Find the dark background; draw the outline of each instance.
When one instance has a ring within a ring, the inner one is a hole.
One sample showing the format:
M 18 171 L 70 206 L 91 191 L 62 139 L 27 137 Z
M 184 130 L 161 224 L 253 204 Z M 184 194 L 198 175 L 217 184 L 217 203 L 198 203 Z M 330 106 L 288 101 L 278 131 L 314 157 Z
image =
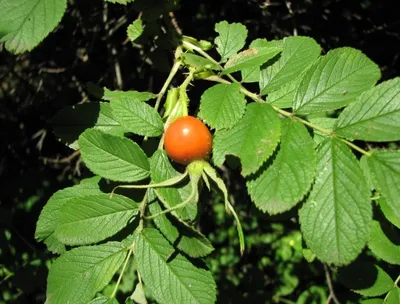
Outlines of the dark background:
M 73 151 L 56 140 L 49 120 L 63 107 L 90 100 L 86 87 L 88 81 L 112 89 L 133 90 L 158 92 L 166 78 L 172 59 L 172 54 L 164 40 L 149 40 L 133 45 L 126 40 L 126 27 L 137 18 L 140 9 L 131 5 L 106 4 L 102 1 L 83 1 L 71 0 L 60 25 L 32 52 L 14 56 L 0 47 L 0 247 L 0 293 L 8 303 L 40 303 L 44 301 L 47 265 L 54 256 L 34 240 L 35 223 L 42 208 L 50 196 L 57 190 L 77 182 L 81 176 L 89 175 L 77 157 L 70 157 Z M 174 16 L 184 34 L 211 41 L 215 38 L 214 23 L 224 20 L 244 23 L 249 31 L 249 41 L 256 38 L 279 39 L 294 34 L 312 36 L 322 47 L 324 52 L 336 47 L 349 46 L 359 49 L 380 66 L 383 80 L 399 76 L 400 21 L 394 0 L 369 1 L 345 0 L 271 1 L 235 0 L 195 1 L 181 0 Z M 269 301 L 264 294 L 257 296 L 263 289 L 273 294 L 275 269 L 270 265 L 264 269 L 249 267 L 259 261 L 262 256 L 270 256 L 273 260 L 274 249 L 260 246 L 253 250 L 238 264 L 234 253 L 223 251 L 229 244 L 229 235 L 221 239 L 214 239 L 218 249 L 232 260 L 226 268 L 218 264 L 216 279 L 220 289 L 219 302 L 226 303 L 242 303 L 245 293 L 253 293 L 253 303 L 264 303 Z M 316 264 L 306 269 L 304 261 L 295 265 L 297 278 L 309 277 L 309 282 L 303 282 L 294 292 L 293 300 L 308 284 L 325 285 L 325 280 L 321 265 Z M 206 208 L 201 221 L 208 236 L 212 239 L 216 229 L 222 229 L 230 223 L 218 222 L 217 215 Z M 239 190 L 243 180 L 234 173 L 230 186 L 235 195 L 247 202 L 248 198 Z M 198 83 L 189 93 L 191 100 L 198 100 L 207 83 Z M 285 223 L 281 235 L 288 235 L 297 229 L 296 224 Z M 255 235 L 271 232 L 274 228 L 246 228 Z M 245 203 L 242 208 L 250 218 L 254 219 L 254 212 Z M 244 278 L 235 273 L 247 268 L 252 274 Z M 123 82 L 118 82 L 115 71 L 116 65 L 120 67 Z M 237 284 L 225 277 L 235 276 L 244 282 Z M 207 195 L 205 200 L 214 200 L 213 195 Z M 221 227 L 206 223 L 217 222 Z M 271 219 L 261 218 L 264 224 Z M 161 1 L 151 0 L 154 5 Z M 162 18 L 157 23 L 164 25 Z M 278 224 L 280 219 L 272 219 Z

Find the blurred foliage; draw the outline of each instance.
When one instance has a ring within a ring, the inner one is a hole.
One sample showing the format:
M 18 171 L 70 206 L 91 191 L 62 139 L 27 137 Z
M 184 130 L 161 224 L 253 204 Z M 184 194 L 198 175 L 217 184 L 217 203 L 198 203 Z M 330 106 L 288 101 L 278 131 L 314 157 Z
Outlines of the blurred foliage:
M 157 39 L 145 32 L 133 45 L 126 37 L 126 27 L 136 19 L 144 5 L 155 7 L 165 3 L 161 0 L 138 0 L 136 4 L 125 6 L 108 4 L 100 0 L 90 1 L 69 0 L 68 10 L 57 30 L 33 51 L 16 56 L 6 52 L 0 45 L 0 180 L 2 189 L 0 199 L 0 303 L 44 303 L 47 271 L 53 257 L 42 244 L 37 244 L 34 239 L 35 223 L 44 204 L 56 190 L 73 184 L 88 173 L 82 167 L 76 154 L 55 139 L 49 121 L 64 106 L 82 103 L 91 98 L 86 88 L 88 82 L 112 89 L 136 90 L 158 92 L 172 63 L 171 40 L 162 32 L 170 27 L 170 16 L 149 20 L 147 29 L 158 31 Z M 324 303 L 329 295 L 323 265 L 318 262 L 308 263 L 303 257 L 301 238 L 295 218 L 290 212 L 273 217 L 259 213 L 243 190 L 244 181 L 234 169 L 231 174 L 225 176 L 242 220 L 247 238 L 248 252 L 240 258 L 235 228 L 231 218 L 225 215 L 219 192 L 203 193 L 200 227 L 213 243 L 217 250 L 206 260 L 215 276 L 219 288 L 218 303 L 241 303 L 251 301 L 255 303 Z M 269 39 L 280 38 L 294 34 L 311 36 L 320 43 L 324 51 L 341 46 L 351 46 L 361 50 L 382 68 L 383 80 L 399 76 L 400 23 L 394 0 L 374 1 L 370 0 L 356 1 L 334 0 L 265 1 L 247 0 L 195 1 L 183 0 L 178 2 L 172 19 L 186 35 L 212 41 L 214 37 L 214 24 L 219 21 L 240 22 L 248 27 L 250 40 L 260 37 Z M 338 297 L 351 303 L 358 302 L 360 297 L 337 284 L 335 290 Z M 133 264 L 130 276 L 124 277 L 122 299 L 127 296 L 137 282 Z M 197 101 L 208 84 L 200 82 L 188 92 L 192 101 Z M 110 293 L 113 287 L 109 285 L 103 293 Z M 391 275 L 390 266 L 385 265 Z

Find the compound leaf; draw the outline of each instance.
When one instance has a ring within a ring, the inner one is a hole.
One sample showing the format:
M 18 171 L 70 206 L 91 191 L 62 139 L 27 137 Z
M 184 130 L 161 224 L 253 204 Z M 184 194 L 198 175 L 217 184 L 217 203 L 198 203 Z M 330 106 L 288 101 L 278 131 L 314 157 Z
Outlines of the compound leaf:
M 207 124 L 213 128 L 217 129 L 229 128 L 236 124 L 243 115 L 245 111 L 246 101 L 243 93 L 240 92 L 240 85 L 235 83 L 230 84 L 218 84 L 206 90 L 201 97 L 199 117 L 206 121 Z
M 299 212 L 302 232 L 307 245 L 321 261 L 332 264 L 341 265 L 347 264 L 356 258 L 366 244 L 369 234 L 372 217 L 372 210 L 369 198 L 369 190 L 358 162 L 356 158 L 346 145 L 336 138 L 328 138 L 317 148 L 317 176 L 312 190 L 308 199 Z
M 254 180 L 250 181 L 247 185 L 249 193 L 256 206 L 263 211 L 272 214 L 280 213 L 289 210 L 299 202 L 309 189 L 315 175 L 316 164 L 314 148 L 314 143 L 305 126 L 300 122 L 288 119 L 282 120 L 282 133 L 280 145 L 280 149 L 273 164 L 264 171 Z
M 380 142 L 387 141 L 393 141 L 400 140 L 400 78 L 396 78 L 382 83 L 361 95 L 356 101 L 345 108 L 338 118 L 335 128 L 335 133 L 346 138 Z
M 156 229 L 146 228 L 136 235 L 136 251 L 135 256 L 137 260 L 137 265 L 144 282 L 158 303 L 163 304 L 167 304 L 171 303 L 182 304 L 192 303 L 205 304 L 214 303 L 216 300 L 216 286 L 212 276 L 209 271 L 194 264 L 176 251 L 162 235 Z
M 41 42 L 58 24 L 61 20 L 67 6 L 67 0 L 11 0 L 13 1 L 2 0 L 0 3 L 0 43 L 5 41 L 5 46 L 7 50 L 16 54 L 31 50 Z
M 112 109 L 117 119 L 125 129 L 135 134 L 146 136 L 158 136 L 162 134 L 163 130 L 163 122 L 160 116 L 156 110 L 152 107 L 146 103 L 137 100 L 124 98 L 119 98 L 112 101 L 111 104 Z
M 242 163 L 242 174 L 245 176 L 257 171 L 260 167 L 269 157 L 275 149 L 279 141 L 281 132 L 280 121 L 277 114 L 269 104 L 253 103 L 247 105 L 245 114 L 237 124 L 229 130 L 225 130 L 217 131 L 214 138 L 213 153 L 214 164 L 219 165 L 223 163 L 226 154 L 234 155 L 239 157 Z
M 149 163 L 145 154 L 139 146 L 134 142 L 126 138 L 110 135 L 98 130 L 92 129 L 87 129 L 79 138 L 79 143 L 82 159 L 91 171 L 103 177 L 118 181 L 135 182 L 149 177 Z
M 314 39 L 307 37 L 296 36 L 283 39 L 283 49 L 279 59 L 273 64 L 265 68 L 261 69 L 260 80 L 260 89 L 262 95 L 276 91 L 297 78 L 319 57 L 321 48 Z
M 379 67 L 360 51 L 351 48 L 345 47 L 344 48 L 334 49 L 318 59 L 307 71 L 296 93 L 293 107 L 296 113 L 301 114 L 305 114 L 328 111 L 340 108 L 354 101 L 360 94 L 369 89 L 375 84 L 380 77 L 380 72 Z
M 386 212 L 384 213 L 389 215 L 387 218 L 395 224 L 398 223 L 400 216 L 400 199 L 399 201 L 400 193 L 400 150 L 388 150 L 384 151 L 374 151 L 372 156 L 367 158 L 368 167 L 370 171 L 373 184 L 380 193 L 384 200 L 381 203 L 381 207 Z
M 67 245 L 85 245 L 95 243 L 114 235 L 127 225 L 130 220 L 138 213 L 138 204 L 129 198 L 119 195 L 114 195 L 111 199 L 109 194 L 101 194 L 78 197 L 71 199 L 61 207 L 59 223 L 54 235 L 62 242 Z
M 119 242 L 108 242 L 108 243 L 96 246 L 86 246 L 73 249 L 65 253 L 54 262 L 51 267 L 48 278 L 46 303 L 59 304 L 67 303 L 84 304 L 88 302 L 95 296 L 96 292 L 104 288 L 109 282 L 124 261 L 127 251 L 125 247 Z
M 221 60 L 224 61 L 230 57 L 238 52 L 245 45 L 245 41 L 247 37 L 248 32 L 245 26 L 239 23 L 234 23 L 230 24 L 226 21 L 222 21 L 215 25 L 215 31 L 220 34 L 215 39 L 215 45 L 216 43 L 218 53 L 221 55 Z

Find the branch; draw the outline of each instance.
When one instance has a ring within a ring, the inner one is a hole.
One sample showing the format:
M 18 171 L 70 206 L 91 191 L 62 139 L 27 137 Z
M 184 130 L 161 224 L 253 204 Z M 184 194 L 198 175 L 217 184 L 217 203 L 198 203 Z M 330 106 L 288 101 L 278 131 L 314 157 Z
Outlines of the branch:
M 327 265 L 325 264 L 323 264 L 326 278 L 327 283 L 330 293 L 330 294 L 326 303 L 327 304 L 329 304 L 332 299 L 335 304 L 340 304 L 340 303 L 336 296 L 334 291 L 332 282 L 329 270 Z

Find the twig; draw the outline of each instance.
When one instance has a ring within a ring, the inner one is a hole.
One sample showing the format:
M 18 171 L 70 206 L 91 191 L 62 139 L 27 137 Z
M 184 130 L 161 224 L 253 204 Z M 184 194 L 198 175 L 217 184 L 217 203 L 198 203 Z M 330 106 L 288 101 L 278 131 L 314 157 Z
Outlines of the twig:
M 175 16 L 173 12 L 169 12 L 169 17 L 171 18 L 171 22 L 173 26 L 178 34 L 182 35 L 182 29 L 180 28 Z
M 66 157 L 61 159 L 41 158 L 43 159 L 46 164 L 47 162 L 56 164 L 69 163 L 76 157 L 81 153 L 79 152 L 81 151 L 77 150 L 73 152 L 73 153 Z
M 65 71 L 68 69 L 64 68 L 49 68 L 43 67 L 45 68 L 40 68 L 39 73 L 40 75 L 42 72 L 49 73 L 54 73 L 54 74 L 66 72 Z
M 329 270 L 327 265 L 325 264 L 323 264 L 326 278 L 327 283 L 330 293 L 330 294 L 326 303 L 329 304 L 331 299 L 336 304 L 340 304 L 340 303 L 335 294 L 331 278 Z

